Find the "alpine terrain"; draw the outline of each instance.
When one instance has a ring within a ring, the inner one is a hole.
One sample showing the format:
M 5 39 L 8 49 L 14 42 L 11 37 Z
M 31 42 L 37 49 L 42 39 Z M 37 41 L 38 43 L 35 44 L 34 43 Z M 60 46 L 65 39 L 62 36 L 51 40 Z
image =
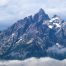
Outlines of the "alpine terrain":
M 43 57 L 51 57 L 56 59 L 61 60 L 66 58 L 66 22 L 63 22 L 65 21 L 61 19 L 58 15 L 54 15 L 51 19 L 49 17 L 44 11 L 43 9 L 40 9 L 38 13 L 37 12 L 34 16 L 30 16 L 23 18 L 25 19 L 18 20 L 17 22 L 7 29 L 3 31 L 0 31 L 0 58 L 1 60 L 6 59 L 4 60 L 8 59 L 6 60 L 13 59 L 22 60 L 27 58 L 34 57 L 38 58 Z

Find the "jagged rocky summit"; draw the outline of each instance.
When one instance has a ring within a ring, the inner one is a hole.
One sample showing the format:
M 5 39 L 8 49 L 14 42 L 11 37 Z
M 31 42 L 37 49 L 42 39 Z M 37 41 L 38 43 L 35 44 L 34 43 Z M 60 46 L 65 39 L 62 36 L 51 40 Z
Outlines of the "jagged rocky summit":
M 21 60 L 32 57 L 38 57 L 36 58 L 44 57 L 48 57 L 48 56 L 53 58 L 61 60 L 66 58 L 66 22 L 65 22 L 58 16 L 56 15 L 52 16 L 54 17 L 50 19 L 48 15 L 45 13 L 43 9 L 40 9 L 38 13 L 37 13 L 33 16 L 29 16 L 24 18 L 24 19 L 19 20 L 14 24 L 12 26 L 5 30 L 0 32 L 0 59 L 3 60 L 4 58 L 4 60 L 8 59 L 6 60 L 14 59 Z

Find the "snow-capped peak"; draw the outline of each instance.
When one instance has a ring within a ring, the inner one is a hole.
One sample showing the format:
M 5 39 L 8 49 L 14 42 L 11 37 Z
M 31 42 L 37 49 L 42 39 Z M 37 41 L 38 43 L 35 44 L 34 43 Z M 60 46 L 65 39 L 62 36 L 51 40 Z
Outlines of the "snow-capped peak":
M 49 22 L 53 22 L 54 20 L 58 20 L 60 18 L 58 17 L 54 17 L 56 18 L 52 18 Z
M 50 20 L 49 21 L 49 28 L 52 28 L 54 25 L 56 28 L 60 28 L 61 26 L 62 21 L 60 17 L 56 15 Z
M 61 28 L 62 20 L 59 16 L 55 15 L 53 16 L 55 17 L 53 17 L 49 20 L 44 21 L 43 24 L 47 24 L 50 29 L 54 28 L 53 27 L 57 28 Z
M 61 23 L 61 21 L 62 21 L 60 17 L 56 15 L 55 14 L 49 22 L 52 22 Z

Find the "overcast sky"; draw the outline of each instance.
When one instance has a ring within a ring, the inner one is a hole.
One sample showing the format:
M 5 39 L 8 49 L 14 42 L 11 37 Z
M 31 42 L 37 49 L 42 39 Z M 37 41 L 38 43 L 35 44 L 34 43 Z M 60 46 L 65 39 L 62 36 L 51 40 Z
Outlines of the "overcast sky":
M 34 14 L 39 11 L 40 8 L 43 8 L 48 15 L 49 13 L 49 16 L 51 16 L 55 14 L 58 14 L 59 16 L 59 13 L 62 18 L 62 15 L 64 19 L 66 15 L 65 11 L 66 13 L 66 0 L 0 0 L 0 29 L 3 29 L 9 26 L 15 22 L 16 22 L 16 20 L 23 18 L 26 16 L 33 14 Z

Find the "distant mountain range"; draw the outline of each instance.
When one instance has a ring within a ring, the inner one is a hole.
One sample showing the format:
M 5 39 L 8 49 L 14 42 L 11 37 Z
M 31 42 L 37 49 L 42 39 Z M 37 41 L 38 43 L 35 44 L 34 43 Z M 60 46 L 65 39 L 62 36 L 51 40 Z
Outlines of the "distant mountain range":
M 10 27 L 9 28 L 5 30 L 0 32 L 0 59 L 3 60 L 4 58 L 4 60 L 8 59 L 6 60 L 15 59 L 22 60 L 27 58 L 34 57 L 40 58 L 41 57 L 50 57 L 61 60 L 66 58 L 66 22 L 63 21 L 65 20 L 62 20 L 59 16 L 55 15 L 50 19 L 48 15 L 45 13 L 43 9 L 40 9 L 38 13 L 37 12 L 34 16 L 30 16 L 26 17 L 25 18 L 18 21 Z

